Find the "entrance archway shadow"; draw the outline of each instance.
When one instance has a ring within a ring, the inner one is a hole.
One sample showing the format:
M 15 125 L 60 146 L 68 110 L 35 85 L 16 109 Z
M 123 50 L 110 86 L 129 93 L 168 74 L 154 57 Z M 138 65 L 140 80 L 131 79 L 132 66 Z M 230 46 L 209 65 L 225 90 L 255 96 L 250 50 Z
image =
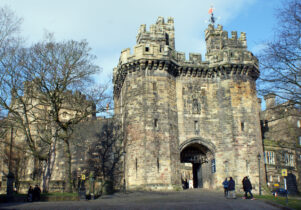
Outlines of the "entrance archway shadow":
M 191 144 L 197 143 L 201 145 L 203 145 L 209 149 L 212 153 L 215 153 L 216 149 L 215 145 L 211 142 L 202 138 L 192 138 L 190 139 L 189 139 L 180 144 L 179 149 L 181 151 L 186 147 Z
M 189 139 L 184 142 L 179 146 L 180 152 L 180 158 L 182 165 L 181 170 L 183 186 L 186 186 L 187 179 L 191 179 L 191 175 L 193 182 L 193 188 L 203 188 L 203 181 L 210 181 L 212 173 L 209 169 L 211 167 L 202 167 L 213 163 L 214 160 L 214 167 L 215 167 L 215 160 L 214 156 L 216 149 L 215 145 L 208 141 L 201 138 L 192 138 L 194 139 Z M 215 171 L 215 168 L 210 169 Z

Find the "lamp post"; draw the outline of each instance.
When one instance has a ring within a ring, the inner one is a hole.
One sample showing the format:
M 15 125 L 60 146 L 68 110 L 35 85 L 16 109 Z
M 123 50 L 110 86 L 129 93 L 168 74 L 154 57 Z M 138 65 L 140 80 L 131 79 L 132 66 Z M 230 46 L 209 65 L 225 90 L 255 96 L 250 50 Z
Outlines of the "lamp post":
M 123 154 L 123 190 L 125 194 L 126 190 L 126 186 L 125 171 L 126 162 L 126 158 L 125 154 L 126 156 L 126 152 L 124 149 Z
M 258 160 L 258 166 L 259 180 L 259 195 L 262 195 L 261 188 L 261 177 L 260 168 L 260 164 L 261 156 L 259 152 L 257 156 Z

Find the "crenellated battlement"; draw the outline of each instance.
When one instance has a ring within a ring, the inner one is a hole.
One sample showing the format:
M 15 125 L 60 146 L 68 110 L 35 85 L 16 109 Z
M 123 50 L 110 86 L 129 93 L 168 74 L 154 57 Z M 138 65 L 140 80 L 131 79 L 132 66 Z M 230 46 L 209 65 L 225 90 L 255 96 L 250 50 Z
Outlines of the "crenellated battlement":
M 132 50 L 129 48 L 122 50 L 118 65 L 114 70 L 114 80 L 116 93 L 120 90 L 127 74 L 147 70 L 164 70 L 174 76 L 186 76 L 184 77 L 194 76 L 212 78 L 216 77 L 227 78 L 236 75 L 244 75 L 256 80 L 259 75 L 258 64 L 258 60 L 252 53 L 247 50 L 246 33 L 241 32 L 239 38 L 236 31 L 231 31 L 231 37 L 228 36 L 228 32 L 223 30 L 223 26 L 219 25 L 216 27 L 210 24 L 205 32 L 206 47 L 207 49 L 205 56 L 206 60 L 202 60 L 202 55 L 198 53 L 189 53 L 189 57 L 187 60 L 185 53 L 175 51 L 174 26 L 174 19 L 169 17 L 166 23 L 163 17 L 159 17 L 156 23 L 151 25 L 148 31 L 145 24 L 140 26 L 137 37 L 137 43 Z
M 246 32 L 241 32 L 239 38 L 236 31 L 231 31 L 231 37 L 228 36 L 228 32 L 223 30 L 223 26 L 219 25 L 215 28 L 211 23 L 205 31 L 206 51 L 206 59 L 211 64 L 209 65 L 214 66 L 226 63 L 239 64 L 243 63 L 246 64 L 254 64 L 258 67 L 258 61 L 256 57 L 250 52 L 247 49 Z
M 240 37 L 237 36 L 237 31 L 232 31 L 231 33 L 231 37 L 228 37 L 228 32 L 223 30 L 223 26 L 219 25 L 215 28 L 211 23 L 205 31 L 205 38 L 207 49 L 207 53 L 218 50 L 231 49 L 247 49 L 246 34 L 245 32 L 241 32 Z
M 202 63 L 202 57 L 200 53 L 189 53 L 189 59 L 187 60 L 184 52 L 178 52 L 166 45 L 163 47 L 160 45 L 156 43 L 142 43 L 144 44 L 139 44 L 135 46 L 134 45 L 133 53 L 132 53 L 130 48 L 127 48 L 121 51 L 121 57 L 120 55 L 119 65 L 125 64 L 134 61 L 142 59 L 151 59 L 170 60 L 175 63 L 184 64 L 191 64 L 198 65 Z
M 149 31 L 147 31 L 146 26 L 145 24 L 142 24 L 139 29 L 136 39 L 137 44 L 148 43 L 154 43 L 159 44 L 162 48 L 166 45 L 170 46 L 173 49 L 175 49 L 174 28 L 174 19 L 170 17 L 168 18 L 167 22 L 165 22 L 163 17 L 158 17 L 156 24 L 152 24 L 150 27 Z

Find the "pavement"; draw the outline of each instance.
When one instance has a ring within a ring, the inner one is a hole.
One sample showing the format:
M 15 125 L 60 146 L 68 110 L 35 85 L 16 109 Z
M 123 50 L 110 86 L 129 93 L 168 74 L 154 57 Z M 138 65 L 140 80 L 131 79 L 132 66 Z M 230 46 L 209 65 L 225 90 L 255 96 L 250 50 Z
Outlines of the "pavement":
M 0 204 L 0 209 L 22 209 L 38 210 L 43 209 L 66 210 L 73 209 L 80 210 L 107 209 L 144 210 L 150 209 L 163 210 L 171 209 L 174 210 L 186 209 L 221 210 L 258 210 L 262 209 L 267 210 L 283 209 L 279 206 L 270 204 L 260 200 L 247 200 L 240 197 L 236 199 L 228 199 L 224 197 L 222 192 L 217 192 L 201 189 L 191 189 L 178 192 L 138 192 L 116 193 L 113 195 L 105 195 L 95 200 L 83 201 L 72 201 L 50 202 L 17 203 L 8 203 Z

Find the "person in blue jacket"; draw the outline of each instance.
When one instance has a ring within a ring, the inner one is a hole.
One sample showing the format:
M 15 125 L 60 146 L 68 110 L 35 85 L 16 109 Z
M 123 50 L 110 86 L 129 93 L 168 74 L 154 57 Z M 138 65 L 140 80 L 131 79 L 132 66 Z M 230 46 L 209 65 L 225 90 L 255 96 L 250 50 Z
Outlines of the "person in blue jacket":
M 226 177 L 225 179 L 222 184 L 223 184 L 224 190 L 224 196 L 227 197 L 228 195 L 228 185 L 229 183 Z

